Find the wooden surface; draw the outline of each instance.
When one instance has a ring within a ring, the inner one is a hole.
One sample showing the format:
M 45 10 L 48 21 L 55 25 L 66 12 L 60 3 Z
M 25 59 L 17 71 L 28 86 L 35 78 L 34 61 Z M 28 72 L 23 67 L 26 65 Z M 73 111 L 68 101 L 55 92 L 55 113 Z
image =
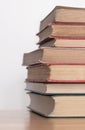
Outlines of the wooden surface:
M 56 118 L 55 119 L 49 118 L 45 118 L 37 115 L 33 113 L 26 111 L 28 112 L 14 111 L 7 111 L 9 112 L 4 111 L 0 111 L 0 130 L 85 130 L 85 118 L 65 118 L 67 119 L 63 118 L 60 119 Z

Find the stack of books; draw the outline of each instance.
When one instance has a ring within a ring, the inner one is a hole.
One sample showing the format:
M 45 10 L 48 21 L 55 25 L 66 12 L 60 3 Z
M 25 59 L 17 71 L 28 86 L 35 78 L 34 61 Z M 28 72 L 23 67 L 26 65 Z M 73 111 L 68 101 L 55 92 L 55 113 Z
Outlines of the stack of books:
M 39 32 L 37 35 L 39 36 L 38 49 L 29 53 L 24 53 L 23 60 L 23 65 L 28 67 L 27 68 L 26 89 L 28 91 L 30 91 L 29 94 L 31 101 L 29 107 L 30 110 L 38 114 L 42 115 L 46 117 L 85 117 L 85 9 L 81 8 L 66 7 L 60 6 L 56 6 L 53 11 L 40 22 L 40 27 Z

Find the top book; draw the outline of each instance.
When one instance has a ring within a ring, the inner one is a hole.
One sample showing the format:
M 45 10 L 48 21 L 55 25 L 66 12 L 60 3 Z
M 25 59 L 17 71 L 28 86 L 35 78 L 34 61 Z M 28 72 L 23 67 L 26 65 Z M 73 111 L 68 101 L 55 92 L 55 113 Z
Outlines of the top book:
M 68 22 L 73 23 L 71 22 L 75 23 L 73 22 L 77 23 L 75 22 L 80 23 L 85 23 L 85 8 L 81 8 L 71 7 L 60 6 L 56 6 L 44 19 L 40 22 L 40 31 L 41 31 L 46 27 L 47 27 L 48 24 L 58 22 Z

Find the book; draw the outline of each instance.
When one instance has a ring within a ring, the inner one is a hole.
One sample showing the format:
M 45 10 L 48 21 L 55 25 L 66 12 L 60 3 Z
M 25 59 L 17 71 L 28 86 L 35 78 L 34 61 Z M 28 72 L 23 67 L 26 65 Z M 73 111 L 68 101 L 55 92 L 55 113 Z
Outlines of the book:
M 61 38 L 81 38 L 79 39 L 85 38 L 85 24 L 76 24 L 72 23 L 74 24 L 70 23 L 69 24 L 65 23 L 67 24 L 63 23 L 56 23 L 49 25 L 43 30 L 36 35 L 39 37 L 39 42 L 42 42 L 48 38 L 60 37 Z
M 27 81 L 34 82 L 85 82 L 85 65 L 57 65 L 53 64 L 55 65 L 49 64 L 51 65 L 43 64 L 38 64 L 36 65 L 35 65 L 27 67 L 28 71 L 27 72 Z
M 43 116 L 48 117 L 85 117 L 85 95 L 67 95 L 69 94 L 65 95 L 57 95 L 47 96 L 31 93 L 29 93 L 30 98 L 31 102 L 30 101 L 29 109 L 30 109 L 35 112 Z
M 67 47 L 68 48 L 69 47 L 74 48 L 72 47 L 77 48 L 85 48 L 85 37 L 84 39 L 72 38 L 62 38 L 57 37 L 53 38 L 50 38 L 46 41 L 39 43 L 36 44 L 40 47 L 38 48 L 49 47 Z
M 85 8 L 69 7 L 61 6 L 57 6 L 43 19 L 40 23 L 40 31 L 44 29 L 48 24 L 55 22 L 70 22 L 68 23 L 73 22 L 85 23 Z
M 32 82 L 26 82 L 26 89 L 24 90 L 29 91 L 31 91 L 32 92 L 41 94 L 46 95 L 61 94 L 82 94 L 80 93 L 85 94 L 85 83 L 40 83 L 34 82 L 36 83 Z
M 51 64 L 49 63 L 54 64 L 85 64 L 85 48 L 42 48 L 38 49 L 29 53 L 24 53 L 23 60 L 23 65 L 28 66 L 33 64 L 44 63 Z

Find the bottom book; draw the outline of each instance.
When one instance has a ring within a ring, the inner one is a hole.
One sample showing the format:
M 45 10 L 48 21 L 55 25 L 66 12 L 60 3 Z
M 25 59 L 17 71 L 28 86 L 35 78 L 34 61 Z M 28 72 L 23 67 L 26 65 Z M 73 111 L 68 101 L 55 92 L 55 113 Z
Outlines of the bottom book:
M 85 97 L 84 93 L 83 95 L 79 94 L 81 95 L 77 94 L 77 95 L 72 94 L 74 95 L 70 94 L 64 95 L 65 94 L 59 95 L 47 96 L 33 93 L 29 93 L 29 94 L 31 101 L 29 107 L 29 109 L 43 116 L 48 117 L 85 117 Z

